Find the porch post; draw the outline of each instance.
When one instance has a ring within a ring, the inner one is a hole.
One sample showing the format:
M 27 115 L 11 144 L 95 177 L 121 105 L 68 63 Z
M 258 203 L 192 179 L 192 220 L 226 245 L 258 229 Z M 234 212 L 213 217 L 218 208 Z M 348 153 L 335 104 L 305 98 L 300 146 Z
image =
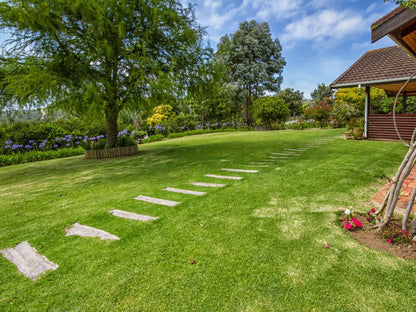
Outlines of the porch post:
M 365 114 L 364 119 L 365 117 L 365 121 L 363 137 L 365 139 L 369 138 L 368 137 L 368 124 L 369 120 L 370 104 L 370 86 L 366 86 L 365 89 Z
M 402 114 L 406 114 L 407 110 L 407 92 L 405 91 L 403 92 L 402 101 Z

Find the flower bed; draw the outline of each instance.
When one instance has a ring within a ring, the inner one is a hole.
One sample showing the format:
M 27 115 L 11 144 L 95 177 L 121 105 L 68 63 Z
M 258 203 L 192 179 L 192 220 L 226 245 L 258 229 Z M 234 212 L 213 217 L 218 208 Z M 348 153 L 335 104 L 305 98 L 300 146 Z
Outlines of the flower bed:
M 340 212 L 339 225 L 355 239 L 359 242 L 371 248 L 381 250 L 398 257 L 416 260 L 416 242 L 412 240 L 413 237 L 407 232 L 401 230 L 401 220 L 396 218 L 392 220 L 388 226 L 381 232 L 374 228 L 374 218 L 371 216 L 375 209 L 370 210 L 370 213 L 365 214 L 357 213 L 352 216 L 352 211 L 346 210 Z M 347 225 L 348 222 L 351 226 L 351 227 Z

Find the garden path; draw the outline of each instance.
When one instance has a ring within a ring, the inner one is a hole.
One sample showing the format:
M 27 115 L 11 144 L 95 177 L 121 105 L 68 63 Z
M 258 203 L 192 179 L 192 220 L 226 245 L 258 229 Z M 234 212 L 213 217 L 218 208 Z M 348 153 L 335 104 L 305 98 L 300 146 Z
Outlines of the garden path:
M 0 253 L 7 259 L 17 266 L 18 271 L 33 280 L 46 271 L 51 270 L 55 270 L 59 267 L 44 256 L 37 253 L 36 249 L 31 246 L 26 240 L 12 248 L 0 250 Z M 84 225 L 74 223 L 71 228 L 65 230 L 67 236 L 75 235 L 86 237 L 98 237 L 104 240 L 119 240 L 120 238 L 105 231 Z M 276 158 L 280 160 L 291 158 L 293 156 L 300 156 L 299 152 L 304 152 L 311 148 L 316 147 L 329 141 L 335 139 L 332 137 L 319 139 L 315 142 L 307 145 L 303 148 L 294 149 L 286 148 L 281 153 L 270 153 L 273 155 L 281 155 L 281 157 L 270 156 L 262 162 L 250 162 L 249 165 L 263 165 L 260 167 L 269 167 L 265 165 L 265 161 L 276 161 L 270 158 Z M 154 217 L 142 215 L 116 209 L 109 212 L 118 217 L 146 222 L 158 219 L 158 217 Z M 173 207 L 181 203 L 178 202 L 162 199 L 141 195 L 133 198 L 140 201 Z M 168 187 L 163 190 L 179 193 L 200 196 L 206 194 L 206 192 L 199 192 Z M 212 174 L 206 174 L 205 177 L 222 179 L 241 180 L 243 177 L 217 175 Z M 192 185 L 203 187 L 222 187 L 227 186 L 224 184 L 197 182 L 193 182 Z M 221 170 L 225 171 L 245 173 L 258 173 L 258 170 L 223 168 Z

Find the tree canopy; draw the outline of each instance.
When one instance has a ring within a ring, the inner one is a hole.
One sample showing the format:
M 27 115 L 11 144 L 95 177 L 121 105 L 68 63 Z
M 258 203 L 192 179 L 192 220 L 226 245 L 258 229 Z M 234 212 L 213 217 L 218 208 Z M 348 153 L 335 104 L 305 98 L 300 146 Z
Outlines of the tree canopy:
M 267 23 L 258 23 L 253 20 L 249 22 L 246 21 L 240 24 L 239 28 L 234 34 L 223 36 L 218 45 L 217 57 L 225 64 L 228 71 L 229 81 L 235 87 L 236 99 L 241 95 L 244 100 L 244 105 L 245 119 L 248 124 L 251 124 L 250 108 L 252 100 L 264 95 L 265 91 L 274 92 L 279 92 L 282 81 L 282 74 L 283 68 L 286 64 L 284 59 L 281 54 L 282 49 L 279 41 L 277 38 L 273 40 Z
M 293 116 L 300 115 L 302 112 L 303 96 L 303 92 L 296 90 L 296 91 L 292 88 L 286 88 L 279 93 L 278 96 L 287 104 L 290 111 Z
M 7 0 L 0 3 L 0 29 L 11 33 L 12 39 L 7 42 L 5 55 L 1 60 L 5 75 L 2 83 L 6 94 L 13 97 L 14 103 L 38 105 L 48 104 L 70 111 L 86 114 L 97 113 L 106 117 L 108 147 L 114 146 L 117 138 L 117 118 L 121 110 L 126 107 L 140 107 L 150 100 L 161 101 L 172 93 L 177 92 L 190 71 L 197 64 L 198 56 L 201 51 L 201 40 L 203 32 L 194 20 L 192 7 L 184 8 L 178 0 L 153 1 L 149 0 L 75 0 L 71 1 L 63 0 L 46 1 L 30 0 Z
M 320 84 L 319 83 L 317 87 L 311 94 L 311 96 L 312 100 L 317 101 L 321 101 L 325 99 L 332 99 L 332 95 L 336 92 L 329 87 L 331 86 L 327 86 L 323 83 Z
M 384 2 L 390 1 L 388 2 L 394 2 L 398 5 L 401 5 L 406 7 L 410 9 L 412 9 L 416 8 L 416 0 L 384 0 Z

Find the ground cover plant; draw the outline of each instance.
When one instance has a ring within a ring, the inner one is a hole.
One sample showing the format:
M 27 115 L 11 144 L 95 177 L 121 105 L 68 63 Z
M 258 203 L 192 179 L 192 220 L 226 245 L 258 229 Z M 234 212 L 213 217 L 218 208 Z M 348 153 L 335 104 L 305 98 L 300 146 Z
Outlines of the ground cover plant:
M 365 213 L 370 209 L 367 203 L 380 186 L 380 177 L 393 176 L 407 148 L 395 142 L 349 141 L 343 139 L 343 129 L 330 130 L 241 132 L 214 133 L 140 145 L 139 156 L 89 161 L 80 156 L 0 168 L 0 249 L 9 248 L 26 240 L 50 260 L 59 265 L 59 269 L 47 273 L 34 282 L 18 273 L 14 265 L 0 256 L 0 311 L 313 311 L 396 311 L 413 304 L 412 282 L 416 271 L 416 263 L 361 245 L 338 222 L 340 209 L 349 209 Z M 66 237 L 64 230 L 76 222 L 102 229 L 120 237 L 119 241 L 102 241 L 96 238 Z M 114 208 L 152 216 L 159 216 L 158 220 L 146 223 L 116 218 L 108 212 Z M 138 194 L 182 202 L 173 208 L 133 200 Z M 310 144 L 311 148 L 290 158 L 271 158 L 271 153 L 301 148 Z M 207 191 L 206 195 L 200 197 L 162 191 L 167 187 Z M 209 189 L 193 186 L 190 182 L 215 182 L 228 184 L 223 188 Z M 203 175 L 216 174 L 242 176 L 240 181 L 220 181 Z M 259 169 L 256 174 L 224 172 L 220 168 Z M 265 162 L 270 167 L 256 167 L 249 162 Z

